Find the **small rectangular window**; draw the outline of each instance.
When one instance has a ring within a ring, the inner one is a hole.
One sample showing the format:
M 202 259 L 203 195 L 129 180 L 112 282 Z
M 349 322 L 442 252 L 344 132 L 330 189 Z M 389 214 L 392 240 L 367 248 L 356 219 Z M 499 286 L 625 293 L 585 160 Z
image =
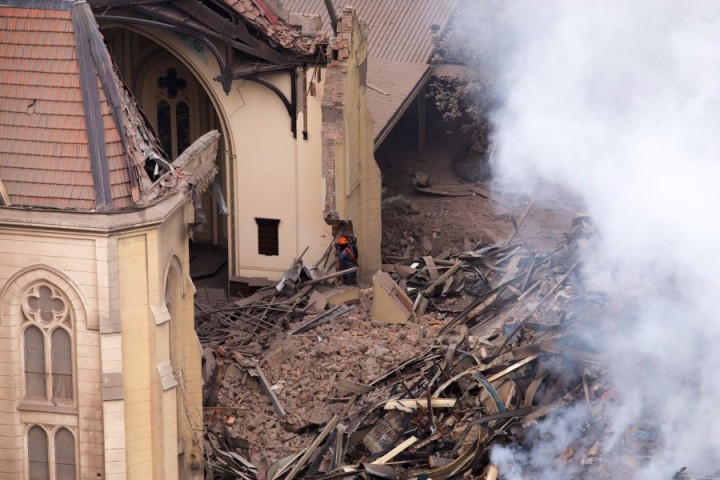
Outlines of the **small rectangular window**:
M 258 228 L 258 254 L 265 255 L 275 256 L 279 255 L 279 239 L 278 230 L 280 220 L 275 219 L 255 218 Z

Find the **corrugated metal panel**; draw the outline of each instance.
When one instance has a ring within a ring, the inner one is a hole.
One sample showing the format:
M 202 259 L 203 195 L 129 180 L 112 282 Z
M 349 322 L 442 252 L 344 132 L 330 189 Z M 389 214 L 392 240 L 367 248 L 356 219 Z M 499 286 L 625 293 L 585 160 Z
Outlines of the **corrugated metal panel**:
M 0 7 L 0 173 L 13 205 L 88 210 L 95 208 L 95 192 L 89 156 L 84 109 L 79 78 L 72 18 L 69 10 L 58 10 Z M 129 175 L 117 129 L 113 121 L 102 89 L 98 83 L 108 164 L 112 180 L 113 208 L 124 208 L 132 205 Z
M 430 26 L 437 23 L 443 30 L 448 22 L 456 4 L 456 0 L 333 0 L 339 16 L 345 6 L 352 6 L 356 10 L 358 17 L 368 24 L 369 57 L 371 58 L 410 63 L 427 63 L 433 49 Z M 320 14 L 326 27 L 329 28 L 329 21 L 323 0 L 285 0 L 284 4 L 291 12 Z

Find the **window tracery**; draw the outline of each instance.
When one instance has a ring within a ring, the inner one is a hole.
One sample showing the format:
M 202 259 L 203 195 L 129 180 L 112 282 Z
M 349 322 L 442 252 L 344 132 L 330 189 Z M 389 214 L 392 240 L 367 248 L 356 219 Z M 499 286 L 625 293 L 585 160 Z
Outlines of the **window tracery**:
M 157 77 L 156 85 L 158 91 L 155 104 L 158 135 L 166 154 L 170 155 L 173 160 L 183 152 L 192 142 L 191 121 L 192 113 L 188 99 L 190 93 L 188 89 L 188 82 L 177 69 L 169 67 Z
M 67 300 L 61 292 L 53 286 L 42 283 L 30 287 L 25 293 L 22 303 L 24 365 L 24 376 L 25 398 L 37 401 L 45 401 L 55 403 L 71 403 L 74 399 L 74 376 L 72 334 L 72 313 Z

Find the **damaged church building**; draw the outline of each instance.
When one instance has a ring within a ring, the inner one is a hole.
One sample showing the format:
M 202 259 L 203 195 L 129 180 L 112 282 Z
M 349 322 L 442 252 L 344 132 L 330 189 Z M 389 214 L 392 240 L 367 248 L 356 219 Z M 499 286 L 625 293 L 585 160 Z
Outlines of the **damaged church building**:
M 194 232 L 195 242 L 227 249 L 228 275 L 232 282 L 246 283 L 258 278 L 278 280 L 293 259 L 302 255 L 306 262 L 319 259 L 339 228 L 356 238 L 362 252 L 361 273 L 367 281 L 380 265 L 380 173 L 374 159 L 372 143 L 373 125 L 364 97 L 367 47 L 359 22 L 350 10 L 335 22 L 337 33 L 323 29 L 318 15 L 290 15 L 278 2 L 266 0 L 147 2 L 92 0 L 91 5 L 122 77 L 157 131 L 163 148 L 173 157 L 206 130 L 217 129 L 222 135 L 217 161 L 219 173 L 213 188 L 200 199 L 207 221 Z
M 363 27 L 352 9 L 332 13 L 332 30 L 323 30 L 318 16 L 291 15 L 272 0 L 130 1 L 0 0 L 0 369 L 3 380 L 0 398 L 0 478 L 117 479 L 203 478 L 201 349 L 195 332 L 190 255 L 191 245 L 211 245 L 226 256 L 229 279 L 240 283 L 257 277 L 276 281 L 296 258 L 319 259 L 339 232 L 355 237 L 361 250 L 360 279 L 366 282 L 380 266 L 380 173 L 373 156 L 373 124 L 365 99 L 367 42 Z

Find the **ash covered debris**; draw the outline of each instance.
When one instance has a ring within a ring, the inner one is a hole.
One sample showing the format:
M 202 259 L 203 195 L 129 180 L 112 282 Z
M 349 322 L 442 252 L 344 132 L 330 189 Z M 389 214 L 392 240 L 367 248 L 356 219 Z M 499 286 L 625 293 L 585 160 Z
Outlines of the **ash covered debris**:
M 409 301 L 413 312 L 404 324 L 387 323 L 372 312 L 378 286 L 343 293 L 341 302 L 317 302 L 318 297 L 334 297 L 339 289 L 299 276 L 289 291 L 262 288 L 252 296 L 199 312 L 198 332 L 206 354 L 206 413 L 208 469 L 215 478 L 483 478 L 509 478 L 491 462 L 491 453 L 513 452 L 515 458 L 527 449 L 548 442 L 566 442 L 559 455 L 548 449 L 549 461 L 560 463 L 577 478 L 611 478 L 623 471 L 633 471 L 663 439 L 652 416 L 617 432 L 603 414 L 606 407 L 623 397 L 606 379 L 608 372 L 588 340 L 588 335 L 602 334 L 633 316 L 635 304 L 631 297 L 614 298 L 585 284 L 580 269 L 602 268 L 585 257 L 595 233 L 589 218 L 578 216 L 563 248 L 532 253 L 522 243 L 481 245 L 453 255 L 396 257 L 382 268 Z M 550 425 L 559 411 L 574 421 L 563 440 Z M 532 465 L 524 465 L 525 472 L 532 472 Z

